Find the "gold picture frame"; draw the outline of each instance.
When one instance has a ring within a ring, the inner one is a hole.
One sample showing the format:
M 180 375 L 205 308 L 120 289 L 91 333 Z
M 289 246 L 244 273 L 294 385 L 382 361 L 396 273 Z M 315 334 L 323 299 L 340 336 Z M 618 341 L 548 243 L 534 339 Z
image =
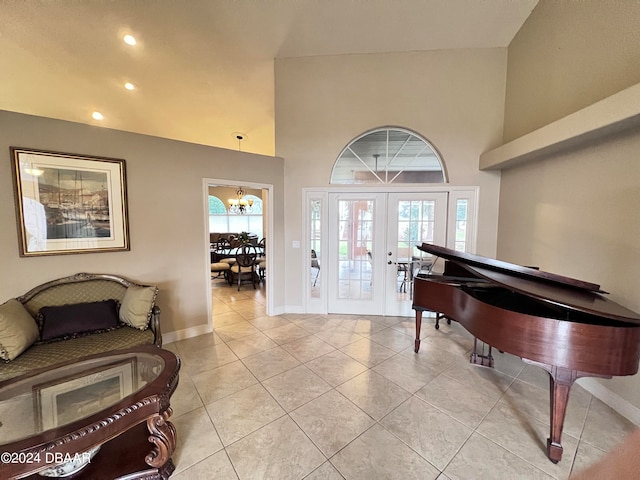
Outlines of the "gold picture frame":
M 124 251 L 130 250 L 127 201 L 125 160 L 14 147 L 10 147 L 11 152 L 20 257 L 51 255 Z

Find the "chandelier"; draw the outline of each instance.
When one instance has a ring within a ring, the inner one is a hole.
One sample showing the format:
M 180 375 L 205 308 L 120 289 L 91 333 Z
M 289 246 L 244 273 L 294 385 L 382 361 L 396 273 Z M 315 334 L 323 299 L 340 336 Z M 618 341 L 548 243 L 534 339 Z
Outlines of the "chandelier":
M 236 190 L 236 194 L 237 198 L 231 199 L 228 200 L 229 208 L 229 213 L 242 215 L 246 213 L 252 213 L 253 199 L 244 199 L 245 192 L 241 187 Z

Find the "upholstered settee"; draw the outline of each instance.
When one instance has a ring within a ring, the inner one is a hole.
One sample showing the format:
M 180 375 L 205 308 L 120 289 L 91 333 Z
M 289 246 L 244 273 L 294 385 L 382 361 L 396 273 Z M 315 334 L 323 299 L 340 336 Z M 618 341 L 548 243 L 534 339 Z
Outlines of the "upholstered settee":
M 158 290 L 156 286 L 140 285 L 117 275 L 80 273 L 75 275 L 51 281 L 38 286 L 21 296 L 7 301 L 0 306 L 0 382 L 38 369 L 77 359 L 89 355 L 147 344 L 161 345 L 160 310 L 155 303 Z

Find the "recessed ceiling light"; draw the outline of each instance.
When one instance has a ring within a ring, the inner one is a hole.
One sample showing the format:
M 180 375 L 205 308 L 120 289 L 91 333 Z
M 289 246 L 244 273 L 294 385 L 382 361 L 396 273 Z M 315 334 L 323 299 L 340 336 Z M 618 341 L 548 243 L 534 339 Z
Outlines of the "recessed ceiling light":
M 134 46 L 137 44 L 135 37 L 129 34 L 128 34 L 123 37 L 124 42 L 129 45 Z
M 104 118 L 103 114 L 97 111 L 94 111 L 92 114 L 92 118 L 96 120 L 103 120 Z
M 135 89 L 135 85 L 130 82 L 126 82 L 124 85 L 125 88 L 130 91 Z

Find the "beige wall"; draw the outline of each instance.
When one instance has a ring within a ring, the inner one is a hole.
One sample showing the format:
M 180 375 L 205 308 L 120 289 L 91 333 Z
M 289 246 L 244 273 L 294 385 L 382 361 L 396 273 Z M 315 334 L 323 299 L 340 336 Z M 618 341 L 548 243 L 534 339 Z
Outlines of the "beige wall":
M 543 269 L 595 282 L 611 293 L 610 298 L 635 311 L 640 311 L 640 223 L 637 208 L 640 203 L 640 134 L 627 130 L 594 143 L 584 142 L 561 153 L 502 171 L 498 241 L 498 258 L 519 263 L 539 265 Z M 640 39 L 637 27 L 640 17 L 640 2 L 554 2 L 542 0 L 509 48 L 505 127 L 505 141 L 548 123 L 640 81 Z M 640 376 L 599 381 L 612 392 L 640 409 Z
M 164 333 L 208 325 L 207 308 L 210 292 L 207 229 L 205 219 L 204 178 L 237 180 L 274 185 L 274 202 L 272 210 L 275 226 L 283 225 L 283 159 L 233 151 L 50 119 L 0 111 L 0 152 L 4 152 L 0 168 L 0 261 L 3 269 L 0 278 L 0 302 L 20 294 L 45 281 L 79 272 L 111 273 L 120 274 L 139 282 L 157 284 L 160 289 L 158 301 L 161 308 Z M 18 254 L 18 242 L 9 156 L 9 146 L 15 146 L 126 159 L 131 251 L 108 253 L 20 258 Z M 281 228 L 276 228 L 273 246 L 275 259 L 282 257 Z M 274 308 L 281 308 L 284 296 L 274 289 Z M 275 280 L 281 281 L 282 274 Z
M 287 211 L 285 227 L 286 271 L 300 272 L 307 257 L 291 246 L 293 240 L 301 240 L 303 210 L 302 187 L 327 187 L 333 165 L 341 150 L 355 137 L 368 130 L 382 126 L 399 126 L 413 130 L 431 141 L 443 156 L 452 185 L 480 186 L 478 252 L 487 255 L 495 254 L 500 172 L 479 172 L 477 159 L 481 153 L 501 142 L 506 60 L 506 49 L 476 49 L 392 54 L 331 56 L 276 60 L 276 153 L 285 160 Z M 302 305 L 301 275 L 287 277 L 286 304 L 292 308 Z
M 640 2 L 633 0 L 604 1 L 598 0 L 541 0 L 509 46 L 507 79 L 504 139 L 505 143 L 598 101 L 637 83 L 640 76 L 640 63 L 638 53 L 640 49 Z

